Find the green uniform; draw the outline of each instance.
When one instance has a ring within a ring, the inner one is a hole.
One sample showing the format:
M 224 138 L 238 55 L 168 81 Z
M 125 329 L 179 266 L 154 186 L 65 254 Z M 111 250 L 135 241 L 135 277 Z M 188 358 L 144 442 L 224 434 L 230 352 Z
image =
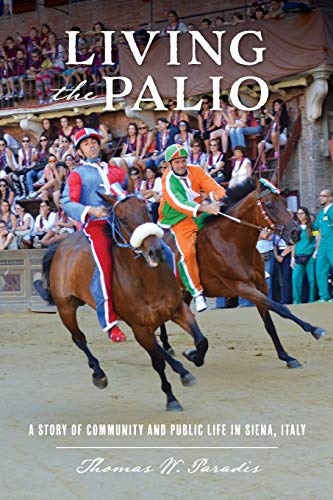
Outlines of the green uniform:
M 315 237 L 313 236 L 309 237 L 305 228 L 301 227 L 300 241 L 295 245 L 295 257 L 302 255 L 311 256 L 307 263 L 297 263 L 293 270 L 292 277 L 293 303 L 298 304 L 302 303 L 303 280 L 306 273 L 309 284 L 309 302 L 315 302 L 315 260 L 311 257 L 315 249 Z
M 326 212 L 322 209 L 318 215 L 315 222 L 315 229 L 319 230 L 321 237 L 316 262 L 316 275 L 320 299 L 327 301 L 331 299 L 329 292 L 328 281 L 328 276 L 330 268 L 333 264 L 333 205 L 332 204 Z

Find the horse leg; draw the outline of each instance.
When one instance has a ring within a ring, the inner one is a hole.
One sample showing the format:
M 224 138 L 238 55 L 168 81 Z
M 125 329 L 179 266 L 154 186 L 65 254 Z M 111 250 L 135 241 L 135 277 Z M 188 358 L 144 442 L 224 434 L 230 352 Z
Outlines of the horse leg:
M 166 351 L 172 355 L 176 354 L 173 348 L 170 344 L 168 340 L 168 336 L 166 328 L 165 323 L 162 323 L 160 326 L 160 334 L 159 336 L 162 343 L 163 347 Z
M 305 331 L 310 332 L 317 341 L 326 334 L 325 330 L 302 320 L 293 314 L 291 312 L 286 306 L 278 303 L 270 299 L 260 291 L 256 289 L 254 284 L 245 283 L 241 282 L 234 282 L 234 288 L 239 295 L 249 300 L 254 303 L 258 306 L 262 306 L 276 313 L 280 316 L 284 318 L 289 319 L 293 321 L 297 324 Z
M 286 362 L 288 368 L 302 368 L 302 365 L 298 361 L 298 360 L 288 355 L 284 349 L 281 343 L 277 333 L 276 329 L 268 309 L 261 306 L 257 306 L 257 309 L 264 323 L 266 330 L 270 336 L 273 342 L 278 355 L 279 359 Z
M 190 349 L 183 352 L 183 354 L 188 360 L 192 362 L 199 367 L 203 365 L 206 353 L 208 349 L 208 341 L 201 331 L 197 323 L 193 314 L 185 303 L 186 302 L 182 301 L 175 314 L 171 319 L 182 328 L 189 333 L 193 337 L 196 349 Z
M 166 365 L 165 362 L 164 355 L 159 348 L 154 334 L 151 334 L 144 328 L 136 326 L 132 326 L 135 337 L 138 342 L 147 352 L 150 356 L 153 368 L 158 372 L 161 380 L 161 387 L 167 398 L 167 403 L 166 407 L 167 411 L 182 411 L 183 409 L 173 393 L 171 385 L 166 377 L 165 370 Z
M 159 350 L 161 351 L 167 363 L 171 366 L 172 370 L 180 375 L 181 381 L 183 385 L 188 387 L 195 384 L 197 380 L 189 371 L 185 369 L 181 362 L 177 360 L 171 355 L 169 351 L 163 348 L 162 346 L 158 345 Z
M 88 347 L 85 335 L 79 328 L 76 315 L 77 306 L 70 303 L 65 303 L 58 306 L 58 312 L 63 323 L 71 333 L 73 341 L 77 347 L 85 353 L 88 359 L 89 366 L 93 371 L 92 380 L 95 386 L 101 389 L 105 388 L 109 384 L 106 375 L 99 365 L 99 361 L 94 357 Z

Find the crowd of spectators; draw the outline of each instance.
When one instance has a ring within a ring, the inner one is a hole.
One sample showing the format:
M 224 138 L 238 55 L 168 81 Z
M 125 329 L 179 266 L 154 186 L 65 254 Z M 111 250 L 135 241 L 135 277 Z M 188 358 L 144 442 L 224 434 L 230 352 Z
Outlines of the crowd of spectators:
M 68 90 L 72 90 L 75 86 L 86 80 L 92 88 L 101 88 L 101 93 L 105 83 L 102 77 L 118 75 L 119 69 L 118 44 L 127 43 L 123 36 L 120 32 L 112 48 L 112 55 L 113 65 L 103 65 L 104 53 L 102 31 L 107 29 L 102 22 L 96 22 L 89 31 L 84 31 L 78 26 L 72 26 L 70 30 L 79 31 L 76 57 L 79 62 L 85 60 L 94 55 L 93 66 L 78 65 L 70 66 L 65 64 L 67 57 L 67 43 L 65 39 L 59 39 L 48 24 L 44 23 L 39 27 L 32 26 L 26 34 L 18 34 L 14 37 L 10 36 L 0 42 L 0 107 L 5 105 L 7 100 L 11 102 L 24 100 L 27 93 L 26 84 L 30 82 L 29 89 L 30 99 L 32 90 L 31 81 L 35 86 L 35 92 L 40 104 L 45 104 L 53 101 L 54 89 L 64 87 Z M 179 20 L 176 10 L 170 10 L 167 14 L 167 24 L 161 28 L 160 37 L 168 36 L 168 32 L 176 30 L 184 33 L 190 30 L 201 30 L 221 28 L 227 25 L 235 25 L 253 20 L 270 18 L 277 19 L 282 17 L 289 11 L 308 11 L 309 7 L 301 2 L 286 2 L 274 0 L 268 5 L 260 0 L 256 0 L 249 6 L 246 18 L 238 11 L 233 12 L 230 20 L 225 21 L 223 17 L 218 16 L 213 20 L 207 17 L 203 18 L 197 27 L 193 22 L 186 24 Z M 140 29 L 135 32 L 137 44 L 144 46 L 148 38 L 146 30 Z

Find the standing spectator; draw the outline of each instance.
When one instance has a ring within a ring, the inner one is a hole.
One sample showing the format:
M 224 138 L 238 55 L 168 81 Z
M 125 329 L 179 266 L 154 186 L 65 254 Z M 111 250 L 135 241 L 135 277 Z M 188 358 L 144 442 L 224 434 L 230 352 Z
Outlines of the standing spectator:
M 7 89 L 9 88 L 8 81 L 7 76 L 8 78 L 8 66 L 4 56 L 0 56 L 0 101 L 5 98 L 4 87 L 5 84 Z M 7 93 L 9 93 L 9 90 L 7 90 Z
M 167 15 L 168 19 L 168 24 L 162 29 L 161 33 L 161 37 L 163 37 L 168 36 L 168 32 L 171 31 L 179 31 L 183 33 L 187 32 L 187 28 L 185 24 L 179 21 L 178 13 L 174 10 L 170 10 Z
M 135 167 L 134 167 L 130 169 L 129 174 L 128 188 L 129 192 L 133 193 L 137 195 L 141 194 L 141 186 L 143 182 L 140 169 Z
M 301 230 L 300 240 L 292 248 L 291 266 L 293 270 L 292 277 L 293 303 L 298 304 L 302 303 L 303 289 L 303 281 L 305 276 L 307 276 L 309 288 L 309 297 L 308 302 L 314 302 L 315 300 L 316 287 L 315 278 L 315 261 L 313 258 L 313 254 L 315 250 L 315 237 L 313 233 L 312 223 L 309 211 L 306 207 L 300 206 L 297 211 L 297 216 Z
M 22 148 L 19 149 L 18 154 L 18 160 L 19 164 L 18 167 L 14 172 L 12 177 L 15 191 L 20 194 L 17 199 L 23 199 L 27 197 L 29 193 L 27 182 L 27 173 L 32 170 L 36 163 L 36 150 L 31 146 L 31 142 L 30 137 L 27 135 L 22 138 Z
M 189 155 L 187 159 L 187 164 L 189 165 L 200 166 L 204 170 L 205 166 L 207 159 L 207 155 L 204 151 L 203 145 L 201 141 L 194 139 L 193 138 L 191 145 L 191 149 Z
M 47 44 L 48 36 L 51 31 L 50 27 L 48 24 L 44 23 L 41 26 L 40 45 L 41 49 L 43 49 Z
M 39 37 L 37 28 L 33 26 L 33 27 L 30 28 L 29 34 L 30 35 L 22 37 L 20 35 L 17 39 L 20 44 L 22 48 L 26 53 L 29 58 L 34 50 L 41 50 L 40 38 Z
M 212 98 L 205 94 L 202 98 L 202 105 L 201 109 L 198 113 L 198 123 L 200 134 L 200 139 L 202 139 L 205 145 L 206 151 L 209 154 L 209 146 L 210 134 L 215 128 L 214 119 L 215 121 L 215 116 L 214 111 L 211 110 L 212 104 Z
M 272 283 L 274 268 L 274 246 L 272 240 L 272 234 L 267 228 L 263 228 L 259 235 L 259 238 L 256 247 L 260 254 L 263 260 L 265 272 L 267 276 L 266 281 L 268 289 L 268 297 L 273 300 L 272 287 Z
M 276 235 L 273 235 L 274 252 L 274 256 L 276 261 L 276 266 L 278 273 L 279 282 L 280 290 L 280 304 L 292 304 L 292 284 L 291 280 L 292 270 L 290 266 L 291 262 L 291 248 L 293 247 L 287 245 L 282 238 Z
M 333 265 L 333 217 L 332 194 L 331 190 L 326 189 L 321 191 L 320 196 L 320 203 L 322 208 L 317 216 L 314 227 L 315 229 L 319 230 L 319 234 L 316 246 L 316 249 L 313 256 L 316 260 L 316 275 L 319 292 L 319 300 L 322 302 L 332 301 L 333 300 L 329 293 L 328 276 L 330 269 Z
M 38 194 L 35 190 L 34 183 L 42 178 L 44 170 L 48 162 L 48 156 L 49 152 L 48 139 L 45 135 L 42 135 L 36 148 L 35 155 L 35 164 L 33 168 L 27 172 L 26 179 L 28 190 L 28 198 L 32 199 L 38 196 Z
M 49 61 L 46 69 L 41 70 L 39 74 L 36 77 L 36 88 L 40 103 L 42 104 L 48 101 L 52 102 L 53 99 L 52 94 L 53 94 L 54 80 L 65 68 L 65 51 L 62 45 L 58 43 L 55 33 L 49 32 L 47 44 L 43 50 L 43 55 L 47 57 Z
M 233 151 L 232 168 L 231 178 L 229 182 L 228 187 L 233 187 L 238 184 L 243 183 L 246 179 L 252 175 L 252 167 L 251 162 L 245 155 L 245 149 L 241 146 L 236 146 Z
M 34 227 L 34 220 L 31 214 L 26 212 L 24 206 L 19 202 L 15 202 L 15 210 L 17 214 L 17 225 L 14 233 L 17 239 L 18 248 L 23 249 L 27 247 L 31 247 L 31 237 Z
M 74 134 L 74 128 L 71 124 L 70 126 L 69 120 L 67 116 L 62 116 L 60 119 L 60 127 L 58 133 L 60 138 L 60 136 L 72 137 Z

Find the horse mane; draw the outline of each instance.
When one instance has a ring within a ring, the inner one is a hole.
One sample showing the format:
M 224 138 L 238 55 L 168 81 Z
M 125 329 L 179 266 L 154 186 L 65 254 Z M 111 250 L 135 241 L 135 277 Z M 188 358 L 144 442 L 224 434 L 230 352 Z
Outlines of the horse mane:
M 233 187 L 227 189 L 226 194 L 227 198 L 226 199 L 226 203 L 224 204 L 223 211 L 229 211 L 237 203 L 242 199 L 246 197 L 249 193 L 253 192 L 256 188 L 256 181 L 254 177 L 248 177 L 243 183 L 237 184 Z

